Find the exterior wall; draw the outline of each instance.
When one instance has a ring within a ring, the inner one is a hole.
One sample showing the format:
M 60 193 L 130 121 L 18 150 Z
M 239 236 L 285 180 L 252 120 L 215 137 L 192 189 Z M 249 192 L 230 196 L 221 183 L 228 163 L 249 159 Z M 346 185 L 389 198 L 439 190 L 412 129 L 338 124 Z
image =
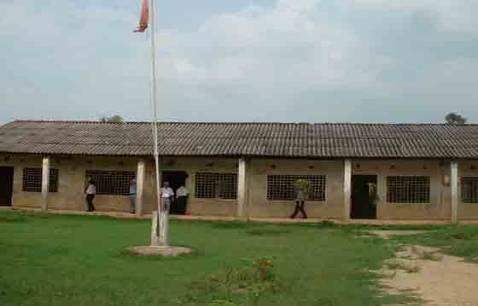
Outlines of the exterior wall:
M 23 192 L 22 189 L 22 184 L 23 168 L 27 168 L 31 167 L 40 168 L 42 167 L 42 158 L 38 156 L 0 155 L 0 166 L 14 167 L 13 185 L 12 206 L 35 207 L 40 208 L 42 199 L 41 197 L 41 193 Z
M 353 161 L 352 170 L 353 175 L 366 174 L 377 175 L 377 187 L 379 199 L 377 206 L 377 219 L 390 220 L 448 220 L 451 218 L 450 187 L 442 184 L 442 176 L 450 174 L 450 162 L 440 164 L 440 161 L 430 160 L 397 160 L 381 161 Z M 386 177 L 395 175 L 421 175 L 430 177 L 430 203 L 387 203 L 387 186 Z
M 186 187 L 189 191 L 190 195 L 188 200 L 187 213 L 194 215 L 219 216 L 235 216 L 237 209 L 237 199 L 211 199 L 195 198 L 195 174 L 199 172 L 230 173 L 237 173 L 237 159 L 227 158 L 197 158 L 185 157 L 183 158 L 162 158 L 160 161 L 160 171 L 185 171 L 188 175 L 186 182 Z M 145 203 L 146 211 L 151 211 L 151 203 Z M 154 165 L 150 164 L 153 169 Z M 152 179 L 154 180 L 154 175 Z
M 459 169 L 458 173 L 459 179 L 458 194 L 459 194 L 458 217 L 459 220 L 478 220 L 478 203 L 463 203 L 461 199 L 461 186 L 460 181 L 461 183 L 460 177 L 478 177 L 478 162 L 474 161 L 464 161 L 459 163 Z
M 450 176 L 450 162 L 441 162 L 437 160 L 354 160 L 352 164 L 352 175 L 377 175 L 378 192 L 377 219 L 390 220 L 451 220 L 451 189 L 444 178 Z M 290 201 L 271 201 L 267 199 L 267 175 L 326 175 L 326 201 L 306 201 L 306 210 L 310 218 L 342 219 L 344 211 L 344 196 L 343 192 L 344 166 L 343 160 L 269 159 L 252 159 L 247 161 L 246 172 L 247 199 L 246 216 L 253 217 L 288 217 L 293 210 L 294 204 Z M 50 161 L 51 167 L 59 170 L 58 193 L 49 193 L 48 207 L 53 209 L 84 210 L 84 202 L 85 170 L 121 170 L 136 171 L 139 158 L 126 157 L 53 156 Z M 188 173 L 186 186 L 190 192 L 187 213 L 194 215 L 223 216 L 235 216 L 237 212 L 237 200 L 217 199 L 201 199 L 195 197 L 195 174 L 199 172 L 237 173 L 237 158 L 204 158 L 178 157 L 176 158 L 161 158 L 160 163 L 161 171 L 184 171 Z M 430 176 L 431 188 L 430 203 L 420 204 L 386 203 L 386 177 L 390 175 L 423 175 Z M 42 164 L 42 156 L 36 155 L 0 154 L 0 166 L 14 166 L 13 207 L 40 207 L 42 201 L 40 192 L 22 192 L 23 168 L 28 167 L 40 168 Z M 154 165 L 152 159 L 146 159 L 143 213 L 150 213 L 155 207 L 155 192 Z M 95 208 L 100 211 L 129 211 L 129 196 L 99 195 L 95 199 Z M 478 220 L 478 203 L 461 203 L 461 189 L 459 185 L 459 195 L 458 216 L 459 220 Z M 459 177 L 474 176 L 478 177 L 478 161 L 459 161 Z
M 288 217 L 292 212 L 294 208 L 294 201 L 271 201 L 267 199 L 267 175 L 326 175 L 326 194 L 325 201 L 306 201 L 306 205 L 305 209 L 309 217 L 317 218 L 338 219 L 343 216 L 343 205 L 344 201 L 343 192 L 343 161 L 329 161 L 289 159 L 255 159 L 248 162 L 249 169 L 247 171 L 248 179 L 249 197 L 248 214 L 252 217 Z
M 136 171 L 136 168 L 138 159 L 115 157 L 60 156 L 55 156 L 50 159 L 50 168 L 55 168 L 59 170 L 58 192 L 50 192 L 48 195 L 48 208 L 54 209 L 75 210 L 85 210 L 84 191 L 86 179 L 85 174 L 85 170 L 119 170 Z M 26 192 L 22 191 L 23 180 L 23 168 L 41 168 L 42 162 L 42 156 L 36 155 L 2 155 L 0 158 L 0 166 L 14 166 L 13 199 L 12 197 L 13 207 L 25 207 L 40 208 L 42 200 L 40 192 Z M 100 211 L 129 211 L 129 197 L 116 195 L 96 195 L 94 202 L 95 208 Z M 145 202 L 152 202 L 152 188 L 153 184 L 146 177 L 145 186 Z
M 442 182 L 442 176 L 450 174 L 450 162 L 442 163 L 435 160 L 394 160 L 386 161 L 354 161 L 352 167 L 352 175 L 377 175 L 377 187 L 379 199 L 377 206 L 377 219 L 392 220 L 449 220 L 451 216 L 450 186 L 445 186 Z M 386 176 L 397 176 L 417 175 L 430 176 L 430 203 L 388 203 L 386 196 Z
M 136 171 L 139 158 L 123 157 L 56 156 L 55 156 L 50 160 L 50 167 L 59 170 L 58 192 L 49 192 L 48 197 L 48 208 L 70 210 L 85 210 L 84 191 L 86 179 L 85 174 L 86 170 L 107 170 Z M 196 172 L 237 173 L 237 159 L 229 159 L 179 158 L 165 158 L 160 161 L 160 171 L 185 171 L 189 175 L 186 182 L 186 186 L 190 191 L 190 196 L 188 204 L 188 214 L 201 215 L 235 216 L 237 208 L 237 200 L 219 199 L 200 199 L 194 197 L 194 178 Z M 14 167 L 13 195 L 12 199 L 13 207 L 19 207 L 40 208 L 42 200 L 40 192 L 26 192 L 22 191 L 23 168 L 42 168 L 42 155 L 0 155 L 0 166 L 9 166 Z M 156 208 L 154 162 L 148 158 L 145 162 L 145 175 L 143 209 L 143 213 L 149 213 Z M 95 208 L 99 211 L 129 211 L 130 201 L 128 196 L 118 195 L 96 195 L 94 202 Z

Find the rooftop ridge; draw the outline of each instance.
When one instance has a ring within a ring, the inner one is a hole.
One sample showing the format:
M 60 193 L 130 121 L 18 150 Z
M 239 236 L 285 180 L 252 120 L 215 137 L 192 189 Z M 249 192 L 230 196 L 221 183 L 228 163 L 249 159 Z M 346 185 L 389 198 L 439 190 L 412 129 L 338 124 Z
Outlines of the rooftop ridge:
M 159 154 L 166 156 L 246 156 L 291 158 L 302 157 L 325 158 L 424 158 L 449 159 L 464 158 L 478 160 L 478 125 L 454 126 L 441 123 L 351 123 L 221 122 L 174 122 L 162 121 L 160 125 L 161 139 L 159 146 Z M 0 153 L 70 154 L 143 156 L 152 154 L 149 144 L 152 139 L 150 122 L 136 122 L 112 123 L 95 121 L 67 120 L 17 120 L 0 127 Z
M 397 123 L 377 122 L 294 122 L 252 121 L 249 122 L 245 121 L 210 121 L 212 122 L 204 121 L 159 121 L 158 124 L 178 124 L 221 125 L 265 125 L 269 124 L 274 125 L 336 125 L 334 126 L 343 125 L 370 126 L 477 126 L 478 124 L 473 123 L 462 125 L 452 125 L 445 123 L 417 122 L 404 123 L 404 122 Z M 151 121 L 135 121 L 113 122 L 105 122 L 89 120 L 15 120 L 5 124 L 14 123 L 46 123 L 56 124 L 54 123 L 63 124 L 100 124 L 109 125 L 132 124 L 151 124 Z

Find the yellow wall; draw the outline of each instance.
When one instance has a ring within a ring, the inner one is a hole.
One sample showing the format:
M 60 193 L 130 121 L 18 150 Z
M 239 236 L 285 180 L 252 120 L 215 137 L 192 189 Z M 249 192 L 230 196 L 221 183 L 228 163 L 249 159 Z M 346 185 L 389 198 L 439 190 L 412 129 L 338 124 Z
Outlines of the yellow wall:
M 84 210 L 85 170 L 119 170 L 136 171 L 136 160 L 129 158 L 97 157 L 82 157 L 60 156 L 50 158 L 50 167 L 59 170 L 58 192 L 51 192 L 48 196 L 48 207 L 54 209 L 77 210 Z M 14 207 L 34 207 L 39 208 L 42 201 L 40 192 L 26 192 L 22 191 L 22 184 L 23 168 L 41 168 L 42 164 L 42 157 L 37 155 L 10 155 L 7 161 L 0 156 L 0 165 L 14 167 L 13 204 Z M 96 209 L 102 211 L 127 211 L 129 207 L 129 200 L 128 196 L 120 196 L 98 195 L 94 201 Z
M 162 158 L 160 161 L 161 166 L 160 167 L 161 171 L 184 171 L 188 173 L 188 177 L 186 181 L 186 186 L 190 193 L 187 210 L 187 212 L 193 215 L 235 216 L 237 209 L 237 200 L 223 199 L 203 199 L 194 197 L 194 191 L 195 183 L 194 179 L 196 173 L 201 172 L 233 173 L 237 173 L 237 159 L 215 158 Z M 155 165 L 150 164 L 151 168 Z M 148 211 L 151 211 L 150 206 Z
M 257 217 L 287 217 L 292 213 L 294 206 L 293 201 L 271 201 L 267 199 L 267 175 L 326 175 L 326 199 L 324 202 L 314 201 L 306 201 L 306 211 L 309 217 L 316 217 L 338 219 L 343 215 L 343 161 L 331 161 L 280 159 L 255 159 L 248 162 L 249 170 L 247 171 L 249 178 L 248 182 L 249 192 L 249 215 Z
M 379 161 L 354 161 L 352 165 L 352 173 L 355 175 L 377 175 L 377 185 L 379 200 L 377 206 L 377 219 L 394 220 L 405 220 L 424 219 L 429 220 L 434 219 L 449 220 L 451 215 L 450 196 L 450 187 L 442 185 L 442 176 L 450 173 L 450 163 L 448 162 L 441 165 L 439 161 L 433 161 L 399 160 Z M 386 176 L 402 176 L 430 176 L 430 203 L 419 203 L 415 204 L 411 203 L 388 203 L 386 197 Z
M 377 210 L 377 218 L 387 220 L 449 220 L 451 215 L 450 188 L 443 183 L 443 177 L 450 174 L 450 163 L 430 160 L 355 160 L 352 164 L 352 175 L 365 174 L 377 175 L 379 200 Z M 248 189 L 247 206 L 247 215 L 251 217 L 288 217 L 293 209 L 293 201 L 267 201 L 267 175 L 279 174 L 290 175 L 326 175 L 326 200 L 322 202 L 314 201 L 306 201 L 306 209 L 309 217 L 329 219 L 339 219 L 343 217 L 344 202 L 343 187 L 344 171 L 343 160 L 269 159 L 253 159 L 247 161 L 246 173 L 247 177 L 246 185 Z M 51 160 L 51 167 L 59 169 L 59 185 L 58 192 L 49 194 L 49 209 L 84 210 L 84 187 L 86 170 L 122 170 L 135 171 L 140 158 L 126 157 L 53 156 Z M 190 192 L 188 207 L 188 213 L 198 215 L 234 216 L 237 211 L 237 200 L 213 199 L 199 199 L 194 197 L 194 180 L 196 172 L 210 172 L 237 173 L 237 158 L 204 158 L 179 157 L 175 158 L 161 158 L 161 171 L 184 171 L 188 173 L 186 185 Z M 399 204 L 386 202 L 386 179 L 387 175 L 425 175 L 431 177 L 431 187 L 430 204 Z M 10 155 L 0 154 L 0 166 L 14 166 L 13 207 L 40 207 L 42 193 L 22 192 L 22 175 L 24 167 L 41 167 L 41 157 L 37 155 Z M 129 197 L 98 195 L 95 200 L 95 207 L 101 211 L 129 211 Z M 155 205 L 154 184 L 154 165 L 152 159 L 147 159 L 145 172 L 144 213 L 149 213 Z M 478 204 L 464 204 L 460 200 L 458 213 L 459 219 L 478 219 Z M 461 161 L 459 169 L 459 176 L 478 176 L 478 162 Z
M 458 218 L 462 220 L 478 219 L 478 203 L 462 203 L 460 198 L 458 209 Z M 459 177 L 478 177 L 478 162 L 474 161 L 464 161 L 459 163 Z M 458 194 L 461 195 L 461 185 L 459 182 Z

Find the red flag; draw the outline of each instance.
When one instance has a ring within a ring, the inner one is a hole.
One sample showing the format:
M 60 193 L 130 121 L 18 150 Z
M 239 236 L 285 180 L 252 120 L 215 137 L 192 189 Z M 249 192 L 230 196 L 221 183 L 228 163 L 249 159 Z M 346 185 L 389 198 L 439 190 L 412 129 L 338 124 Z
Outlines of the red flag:
M 135 31 L 133 32 L 146 32 L 144 31 L 148 28 L 149 10 L 148 0 L 142 0 L 141 16 L 140 18 L 139 25 Z

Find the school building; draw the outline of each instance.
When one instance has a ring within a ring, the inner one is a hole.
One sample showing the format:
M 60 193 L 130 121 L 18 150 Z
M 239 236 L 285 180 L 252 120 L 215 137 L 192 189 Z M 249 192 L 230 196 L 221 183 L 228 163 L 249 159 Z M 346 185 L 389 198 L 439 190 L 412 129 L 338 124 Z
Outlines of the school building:
M 186 213 L 190 215 L 282 218 L 291 215 L 295 193 L 294 183 L 299 179 L 309 180 L 310 186 L 306 208 L 309 217 L 322 219 L 441 220 L 456 222 L 462 220 L 478 220 L 478 125 L 406 124 L 212 123 L 165 123 L 159 123 L 159 145 L 161 180 L 170 182 L 174 189 L 184 184 L 190 192 Z M 155 206 L 155 180 L 151 125 L 145 122 L 111 123 L 63 121 L 14 121 L 0 127 L 0 205 L 66 210 L 84 210 L 84 190 L 87 179 L 92 177 L 97 183 L 96 209 L 102 211 L 129 211 L 129 183 L 133 177 L 137 179 L 137 215 L 150 213 Z

